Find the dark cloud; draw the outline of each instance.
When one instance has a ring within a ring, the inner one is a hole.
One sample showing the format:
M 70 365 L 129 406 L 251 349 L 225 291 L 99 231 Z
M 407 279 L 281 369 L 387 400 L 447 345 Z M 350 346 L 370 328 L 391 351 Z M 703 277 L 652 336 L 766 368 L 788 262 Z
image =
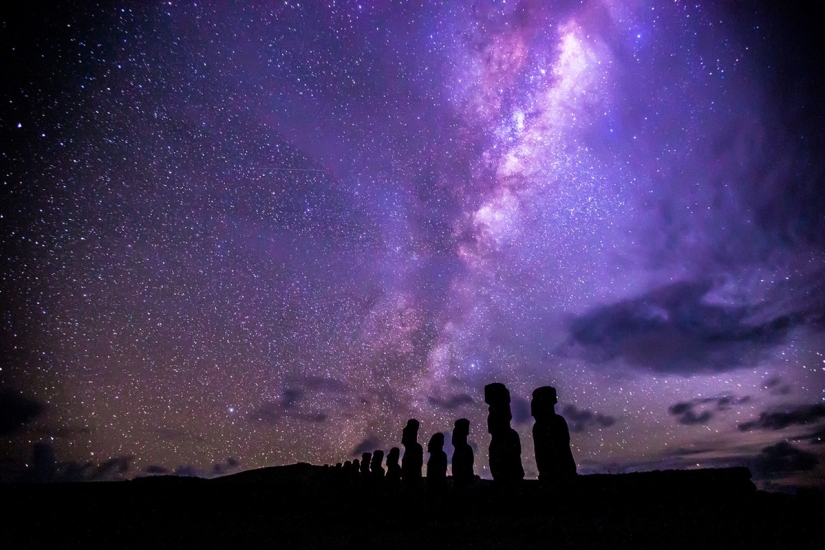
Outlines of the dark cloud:
M 377 449 L 381 449 L 381 443 L 379 439 L 374 436 L 369 436 L 363 440 L 356 445 L 351 454 L 351 456 L 358 458 L 365 452 L 372 452 Z
M 807 321 L 810 316 L 807 310 L 771 315 L 760 321 L 755 321 L 753 308 L 708 303 L 704 298 L 714 288 L 710 282 L 681 282 L 653 290 L 647 294 L 594 309 L 571 320 L 568 341 L 558 351 L 565 355 L 578 355 L 596 364 L 623 358 L 633 368 L 688 376 L 700 373 L 716 373 L 753 365 L 763 357 L 765 352 L 782 343 L 790 329 Z
M 350 386 L 342 381 L 333 378 L 309 377 L 302 381 L 300 385 L 301 388 L 315 392 L 345 393 L 350 391 Z
M 70 438 L 79 435 L 89 434 L 92 430 L 86 426 L 38 426 L 33 428 L 33 432 L 44 436 L 59 438 Z
M 527 424 L 531 418 L 529 402 L 525 399 L 518 396 L 512 396 L 511 409 L 513 417 L 513 422 L 518 425 Z
M 122 456 L 109 459 L 95 469 L 94 479 L 98 480 L 105 479 L 124 474 L 128 472 L 132 461 L 134 457 L 130 456 Z
M 285 417 L 293 418 L 310 422 L 323 422 L 327 420 L 328 414 L 321 412 L 301 412 L 300 405 L 304 398 L 305 394 L 304 390 L 294 387 L 288 387 L 283 390 L 279 399 L 275 401 L 264 402 L 260 407 L 248 415 L 250 420 L 271 423 L 275 423 Z
M 737 397 L 730 395 L 719 396 L 706 398 L 699 398 L 689 401 L 676 403 L 668 408 L 668 412 L 677 418 L 678 422 L 685 425 L 707 424 L 716 412 L 714 411 L 723 411 L 729 409 L 731 406 L 749 402 L 750 396 Z
M 17 392 L 9 388 L 0 390 L 0 436 L 5 436 L 10 435 L 22 428 L 27 423 L 39 415 L 44 410 L 44 405 L 37 401 L 22 396 Z
M 237 459 L 230 457 L 223 462 L 213 464 L 212 475 L 224 475 L 229 473 L 237 469 L 240 465 Z
M 284 410 L 291 410 L 295 408 L 303 396 L 305 392 L 299 388 L 286 388 L 282 393 L 281 399 L 280 403 Z
M 759 477 L 770 479 L 786 476 L 793 473 L 812 470 L 819 463 L 819 459 L 814 454 L 797 448 L 786 442 L 781 442 L 775 445 L 766 447 L 754 458 L 752 465 L 755 472 Z
M 767 411 L 760 413 L 759 418 L 738 425 L 739 429 L 743 431 L 747 431 L 756 429 L 763 430 L 780 430 L 795 425 L 804 425 L 818 422 L 821 419 L 825 418 L 825 404 L 815 404 L 791 407 L 780 410 Z
M 182 477 L 205 477 L 204 473 L 198 468 L 194 466 L 190 465 L 179 465 L 174 471 L 174 475 Z
M 453 410 L 463 405 L 472 404 L 476 401 L 468 394 L 463 393 L 461 394 L 457 394 L 451 395 L 445 398 L 428 397 L 428 402 L 436 407 L 447 410 Z
M 122 480 L 129 471 L 134 457 L 130 455 L 114 457 L 107 460 L 100 464 L 91 463 L 63 462 L 59 461 L 51 444 L 44 442 L 38 442 L 32 446 L 32 455 L 21 481 L 40 483 L 59 482 L 108 481 Z
M 156 475 L 164 475 L 169 473 L 168 469 L 162 466 L 158 465 L 149 465 L 145 470 L 146 473 Z
M 678 422 L 686 425 L 705 424 L 712 418 L 713 413 L 707 410 L 705 410 L 698 414 L 694 411 L 691 405 L 687 403 L 677 403 L 669 408 L 669 412 L 678 418 Z
M 808 433 L 797 437 L 793 438 L 794 441 L 805 441 L 812 445 L 820 445 L 825 444 L 825 424 L 814 431 Z
M 328 415 L 322 412 L 312 413 L 305 413 L 294 410 L 294 406 L 282 400 L 272 402 L 267 402 L 263 404 L 256 410 L 249 414 L 249 418 L 254 421 L 258 421 L 268 423 L 276 423 L 283 418 L 287 417 L 305 421 L 318 423 L 327 421 Z
M 791 387 L 787 384 L 782 384 L 782 379 L 778 376 L 773 376 L 767 380 L 764 384 L 764 389 L 770 392 L 771 395 L 787 395 L 791 393 Z
M 562 409 L 562 414 L 567 421 L 571 432 L 582 432 L 590 429 L 594 427 L 609 427 L 616 423 L 616 417 L 606 415 L 586 409 L 578 409 L 573 405 L 567 405 Z

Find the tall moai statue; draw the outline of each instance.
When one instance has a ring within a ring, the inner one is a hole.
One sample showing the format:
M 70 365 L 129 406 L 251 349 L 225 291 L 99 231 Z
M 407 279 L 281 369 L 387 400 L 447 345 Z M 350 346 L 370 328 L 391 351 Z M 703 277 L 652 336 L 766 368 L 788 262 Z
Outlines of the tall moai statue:
M 550 386 L 542 386 L 533 391 L 531 403 L 531 413 L 535 420 L 532 430 L 538 471 L 540 481 L 561 482 L 569 480 L 576 475 L 576 464 L 573 458 L 570 446 L 570 438 L 568 426 L 565 419 L 554 411 L 557 400 L 557 393 L 555 388 Z
M 423 447 L 418 443 L 417 438 L 419 427 L 419 422 L 414 419 L 409 419 L 402 433 L 402 444 L 405 450 L 402 459 L 401 470 L 403 485 L 407 488 L 416 488 L 420 487 L 422 478 L 423 456 Z
M 508 484 L 517 482 L 523 479 L 524 472 L 521 460 L 521 450 L 520 439 L 517 432 L 510 425 L 512 415 L 510 404 L 511 400 L 509 390 L 501 383 L 493 383 L 485 386 L 485 403 L 489 404 L 488 431 L 491 435 L 491 441 L 489 449 L 489 463 L 492 476 L 494 481 Z
M 370 467 L 370 475 L 372 476 L 373 480 L 380 483 L 384 479 L 385 475 L 384 469 L 382 465 L 384 458 L 384 454 L 383 450 L 375 450 L 372 455 Z
M 430 438 L 428 445 L 428 452 L 430 456 L 427 465 L 427 491 L 432 495 L 439 495 L 444 493 L 446 488 L 447 456 L 443 449 L 445 439 L 443 433 L 438 432 Z
M 452 461 L 452 474 L 455 487 L 460 488 L 466 487 L 474 482 L 474 477 L 473 466 L 474 460 L 473 451 L 468 442 L 469 431 L 470 427 L 470 421 L 465 418 L 456 420 L 452 434 L 452 443 L 454 450 Z

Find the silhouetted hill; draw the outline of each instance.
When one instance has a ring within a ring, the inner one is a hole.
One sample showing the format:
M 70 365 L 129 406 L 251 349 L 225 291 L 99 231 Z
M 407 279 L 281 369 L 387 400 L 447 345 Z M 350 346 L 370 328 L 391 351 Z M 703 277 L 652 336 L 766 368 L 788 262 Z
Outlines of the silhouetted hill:
M 484 479 L 465 491 L 450 491 L 440 499 L 427 498 L 423 492 L 412 494 L 378 484 L 363 484 L 355 478 L 345 479 L 332 468 L 299 464 L 246 471 L 214 479 L 156 476 L 122 482 L 2 486 L 5 499 L 13 510 L 4 514 L 4 540 L 24 542 L 14 548 L 36 548 L 70 546 L 239 548 L 719 548 L 824 548 L 825 504 L 821 495 L 804 497 L 755 491 L 747 468 L 579 476 L 570 486 L 552 489 L 530 480 L 512 488 L 501 488 Z

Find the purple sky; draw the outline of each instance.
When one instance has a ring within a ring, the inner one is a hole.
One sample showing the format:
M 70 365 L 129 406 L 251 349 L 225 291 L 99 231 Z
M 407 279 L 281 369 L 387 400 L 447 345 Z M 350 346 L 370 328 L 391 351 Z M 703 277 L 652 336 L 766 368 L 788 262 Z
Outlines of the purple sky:
M 2 351 L 0 407 L 5 411 L 0 446 L 3 469 L 18 472 L 36 442 L 47 443 L 64 472 L 73 465 L 127 458 L 117 475 L 184 468 L 189 471 L 344 461 L 357 449 L 397 447 L 407 417 L 421 420 L 421 441 L 462 417 L 470 419 L 478 473 L 487 478 L 484 384 L 499 380 L 510 388 L 527 477 L 535 477 L 529 398 L 534 387 L 553 384 L 572 432 L 573 453 L 581 473 L 728 465 L 748 465 L 762 487 L 825 485 L 825 115 L 819 18 L 740 2 L 729 8 L 694 2 L 620 1 L 410 2 L 270 2 L 238 8 L 223 2 L 118 2 L 41 14 L 0 14 L 4 74 L 0 111 Z

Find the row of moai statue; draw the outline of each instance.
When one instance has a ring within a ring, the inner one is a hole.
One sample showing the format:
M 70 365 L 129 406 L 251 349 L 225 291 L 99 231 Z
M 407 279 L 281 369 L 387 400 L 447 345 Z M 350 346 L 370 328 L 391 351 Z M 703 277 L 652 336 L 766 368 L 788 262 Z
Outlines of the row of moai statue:
M 410 418 L 402 432 L 403 460 L 398 447 L 393 447 L 386 456 L 386 471 L 383 466 L 384 454 L 383 450 L 377 450 L 372 453 L 364 452 L 360 458 L 335 466 L 343 472 L 345 478 L 356 479 L 363 484 L 385 483 L 391 487 L 400 483 L 407 489 L 416 490 L 422 486 L 423 448 L 418 441 L 419 421 Z M 452 436 L 452 442 L 455 450 L 453 456 L 453 485 L 458 488 L 468 486 L 474 481 L 473 464 L 473 452 L 468 442 L 470 421 L 463 418 L 456 421 Z M 444 433 L 438 432 L 430 438 L 427 449 L 430 456 L 427 465 L 427 484 L 428 490 L 437 492 L 446 488 L 447 470 L 447 455 L 443 448 L 445 442 Z
M 533 391 L 531 403 L 531 414 L 535 420 L 532 430 L 539 481 L 558 482 L 567 481 L 576 475 L 576 466 L 570 446 L 570 438 L 568 426 L 564 418 L 556 413 L 557 395 L 555 387 L 543 386 Z M 484 387 L 485 403 L 489 406 L 488 431 L 491 436 L 489 451 L 489 464 L 493 480 L 508 484 L 524 479 L 524 472 L 521 460 L 521 447 L 519 435 L 510 425 L 512 419 L 510 391 L 501 383 L 492 383 Z
M 576 465 L 571 452 L 569 430 L 565 419 L 554 411 L 558 396 L 554 387 L 544 386 L 533 391 L 531 403 L 531 413 L 535 420 L 532 430 L 539 480 L 554 483 L 567 481 L 576 475 Z M 519 435 L 511 426 L 512 417 L 510 393 L 503 383 L 492 383 L 484 387 L 485 402 L 489 407 L 488 432 L 491 436 L 489 451 L 489 466 L 494 481 L 503 484 L 512 484 L 524 479 Z M 382 465 L 384 454 L 382 450 L 363 453 L 362 458 L 336 466 L 366 482 L 385 481 L 389 484 L 403 484 L 404 488 L 413 489 L 420 487 L 422 481 L 423 449 L 417 440 L 420 423 L 410 418 L 402 432 L 403 458 L 398 447 L 393 447 L 387 455 L 386 473 Z M 454 451 L 452 459 L 453 485 L 458 489 L 473 484 L 475 477 L 473 469 L 474 460 L 473 451 L 468 442 L 470 421 L 463 417 L 455 422 L 452 437 Z M 447 457 L 444 451 L 444 434 L 439 432 L 431 436 L 428 444 L 427 481 L 428 490 L 437 491 L 446 487 Z

